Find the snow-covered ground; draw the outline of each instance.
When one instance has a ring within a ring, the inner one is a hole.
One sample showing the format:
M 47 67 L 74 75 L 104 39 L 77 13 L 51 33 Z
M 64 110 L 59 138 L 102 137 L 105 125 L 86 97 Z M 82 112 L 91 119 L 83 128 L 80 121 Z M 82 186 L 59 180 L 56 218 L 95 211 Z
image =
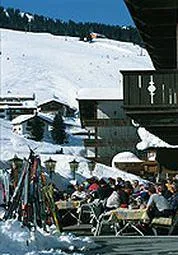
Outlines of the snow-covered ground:
M 93 249 L 98 246 L 94 243 L 91 239 L 87 237 L 83 238 L 77 237 L 71 233 L 67 234 L 60 234 L 55 232 L 55 228 L 48 234 L 40 229 L 36 229 L 35 233 L 30 233 L 27 227 L 22 227 L 20 223 L 16 220 L 9 220 L 5 222 L 0 222 L 0 254 L 3 255 L 44 255 L 42 254 L 49 255 L 61 255 L 74 254 L 76 255 L 85 254 L 85 251 Z
M 107 39 L 97 39 L 92 43 L 81 42 L 78 38 L 55 36 L 48 34 L 18 32 L 9 30 L 0 29 L 1 37 L 1 94 L 16 95 L 31 95 L 35 93 L 38 103 L 48 99 L 55 95 L 71 106 L 79 107 L 76 100 L 78 89 L 85 88 L 118 88 L 119 97 L 123 97 L 122 78 L 119 70 L 154 69 L 147 52 L 138 46 L 131 43 L 120 42 Z M 79 181 L 91 176 L 90 175 L 86 159 L 82 157 L 83 147 L 76 145 L 71 136 L 71 140 L 69 145 L 64 147 L 64 155 L 55 153 L 62 147 L 53 144 L 36 142 L 19 136 L 12 133 L 12 127 L 10 122 L 0 119 L 0 160 L 6 160 L 11 158 L 16 154 L 21 158 L 29 156 L 29 146 L 41 157 L 42 165 L 50 156 L 57 161 L 56 167 L 54 181 L 59 187 L 64 188 L 72 178 L 69 164 L 74 158 L 80 162 L 76 177 Z M 83 253 L 85 249 L 95 246 L 88 238 L 79 239 L 71 235 L 51 236 L 37 231 L 35 240 L 30 242 L 27 247 L 27 239 L 29 243 L 29 234 L 27 229 L 21 227 L 17 221 L 0 222 L 0 254 L 20 255 L 25 254 L 31 255 L 38 254 L 70 254 L 74 250 L 78 250 L 78 254 Z M 98 163 L 95 167 L 93 174 L 99 177 L 116 177 L 120 176 L 127 180 L 140 179 L 136 176 L 127 174 L 112 167 L 108 167 Z
M 65 102 L 78 107 L 76 100 L 75 101 L 77 91 L 81 88 L 89 88 L 104 87 L 109 88 L 113 87 L 118 88 L 118 93 L 122 93 L 122 78 L 119 70 L 142 69 L 153 69 L 152 63 L 146 51 L 141 49 L 139 46 L 128 43 L 120 42 L 107 39 L 97 39 L 92 43 L 83 42 L 76 38 L 60 36 L 54 36 L 50 34 L 40 34 L 20 32 L 1 29 L 1 48 L 2 52 L 1 59 L 1 93 L 5 94 L 9 92 L 12 94 L 36 94 L 39 103 L 47 99 L 51 96 L 55 95 Z

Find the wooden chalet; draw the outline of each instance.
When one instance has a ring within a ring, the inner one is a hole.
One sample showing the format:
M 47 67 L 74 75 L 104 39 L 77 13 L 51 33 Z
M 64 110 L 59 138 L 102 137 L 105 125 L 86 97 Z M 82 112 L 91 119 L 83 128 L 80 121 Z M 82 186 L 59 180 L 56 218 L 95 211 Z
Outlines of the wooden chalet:
M 76 109 L 71 107 L 65 103 L 61 102 L 59 99 L 53 98 L 48 100 L 47 100 L 37 105 L 38 109 L 38 110 L 44 113 L 48 113 L 54 115 L 58 112 L 59 112 L 65 117 L 73 117 L 75 115 Z
M 136 122 L 145 127 L 149 131 L 171 145 L 178 145 L 178 42 L 178 0 L 128 0 L 124 0 L 136 25 L 154 65 L 155 70 L 145 71 L 122 71 L 123 76 L 124 96 L 124 108 L 128 116 Z M 167 162 L 169 162 L 169 158 L 172 153 L 172 149 L 166 149 L 167 154 Z M 173 160 L 177 161 L 177 167 L 178 165 L 178 158 Z M 175 148 L 174 153 L 178 153 L 178 152 Z M 163 159 L 160 155 L 159 160 Z
M 124 150 L 133 150 L 137 142 L 136 128 L 132 126 L 130 119 L 126 116 L 123 107 L 123 100 L 122 93 L 118 89 L 96 88 L 90 89 L 82 89 L 79 91 L 77 99 L 79 103 L 80 116 L 81 120 L 82 127 L 88 130 L 88 136 L 85 136 L 84 143 L 86 150 L 86 157 L 95 161 L 109 165 L 111 164 L 111 161 L 114 155 Z

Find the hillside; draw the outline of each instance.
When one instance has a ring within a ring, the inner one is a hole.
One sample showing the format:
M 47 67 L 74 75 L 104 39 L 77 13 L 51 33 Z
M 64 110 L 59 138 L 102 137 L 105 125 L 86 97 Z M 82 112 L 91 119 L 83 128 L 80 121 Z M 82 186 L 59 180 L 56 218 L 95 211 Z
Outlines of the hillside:
M 54 96 L 58 96 L 60 100 L 65 102 L 72 106 L 78 107 L 76 96 L 80 88 L 118 88 L 119 97 L 122 98 L 122 77 L 119 70 L 144 69 L 153 69 L 151 61 L 146 51 L 138 46 L 131 43 L 126 43 L 105 39 L 95 39 L 93 43 L 80 42 L 78 38 L 58 36 L 54 36 L 50 34 L 27 33 L 1 29 L 1 48 L 2 52 L 1 59 L 1 94 L 10 94 L 31 95 L 35 92 L 38 102 L 48 99 Z M 6 159 L 12 157 L 15 153 L 26 154 L 29 150 L 27 145 L 36 148 L 37 153 L 54 153 L 61 148 L 60 146 L 44 143 L 38 143 L 28 139 L 12 134 L 11 129 L 11 123 L 0 120 L 1 132 L 0 140 L 1 148 L 1 159 Z M 76 155 L 81 155 L 83 148 L 80 139 L 71 137 L 69 142 L 64 149 L 65 153 Z
M 131 43 L 126 43 L 105 39 L 97 39 L 92 43 L 88 43 L 82 42 L 77 38 L 58 36 L 54 36 L 50 34 L 28 33 L 1 29 L 1 46 L 2 52 L 1 67 L 1 94 L 11 93 L 16 94 L 30 94 L 35 93 L 39 102 L 54 95 L 56 95 L 72 106 L 77 106 L 76 97 L 76 93 L 80 88 L 93 87 L 118 87 L 118 91 L 122 94 L 122 78 L 119 70 L 130 69 L 153 69 L 151 61 L 146 51 L 141 49 L 138 45 L 134 45 Z

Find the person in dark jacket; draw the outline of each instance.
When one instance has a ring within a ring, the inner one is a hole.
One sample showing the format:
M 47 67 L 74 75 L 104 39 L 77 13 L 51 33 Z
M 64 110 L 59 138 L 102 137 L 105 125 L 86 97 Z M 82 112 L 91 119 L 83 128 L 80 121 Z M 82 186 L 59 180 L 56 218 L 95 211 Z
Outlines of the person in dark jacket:
M 96 192 L 96 197 L 94 197 L 100 199 L 98 200 L 103 200 L 107 198 L 112 194 L 113 190 L 113 189 L 103 178 L 99 180 L 99 188 Z
M 169 204 L 171 208 L 172 209 L 174 214 L 175 214 L 178 209 L 178 182 L 175 182 L 173 185 L 173 192 L 174 192 L 172 196 L 170 197 L 168 201 L 169 201 Z

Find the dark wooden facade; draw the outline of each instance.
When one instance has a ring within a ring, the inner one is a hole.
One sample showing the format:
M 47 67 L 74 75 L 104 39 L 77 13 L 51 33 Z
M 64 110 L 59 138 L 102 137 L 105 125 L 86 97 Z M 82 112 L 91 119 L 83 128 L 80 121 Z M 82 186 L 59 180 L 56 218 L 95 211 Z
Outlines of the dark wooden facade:
M 172 145 L 178 144 L 178 63 L 178 49 L 177 44 L 178 36 L 178 0 L 143 0 L 124 0 L 136 25 L 154 65 L 156 71 L 124 71 L 122 72 L 124 80 L 124 107 L 128 116 L 129 116 L 152 133 L 159 137 L 166 142 Z
M 124 0 L 129 10 L 135 24 L 138 29 L 141 36 L 144 42 L 144 44 L 151 58 L 156 69 L 173 69 L 177 68 L 177 25 L 178 17 L 177 13 L 178 7 L 178 0 Z
M 84 145 L 86 149 L 86 157 L 91 160 L 91 159 L 96 161 L 107 165 L 111 165 L 112 158 L 119 152 L 127 150 L 134 150 L 136 144 L 138 140 L 136 133 L 136 128 L 133 127 L 129 119 L 126 115 L 123 109 L 123 100 L 114 100 L 110 99 L 106 100 L 99 99 L 93 98 L 95 99 L 78 99 L 79 103 L 80 115 L 82 126 L 88 130 L 88 136 L 84 140 Z
M 178 42 L 178 0 L 143 0 L 124 0 L 136 25 L 154 65 L 156 71 L 123 71 L 124 101 L 124 108 L 127 115 L 152 133 L 171 145 L 178 145 Z M 178 169 L 178 148 L 157 148 L 157 160 L 160 166 L 160 169 L 169 169 L 174 170 Z
M 143 126 L 152 133 L 159 137 L 170 144 L 178 144 L 178 70 L 169 70 L 165 71 L 161 71 L 124 71 L 122 72 L 124 79 L 124 106 L 127 115 L 128 115 L 142 126 Z

